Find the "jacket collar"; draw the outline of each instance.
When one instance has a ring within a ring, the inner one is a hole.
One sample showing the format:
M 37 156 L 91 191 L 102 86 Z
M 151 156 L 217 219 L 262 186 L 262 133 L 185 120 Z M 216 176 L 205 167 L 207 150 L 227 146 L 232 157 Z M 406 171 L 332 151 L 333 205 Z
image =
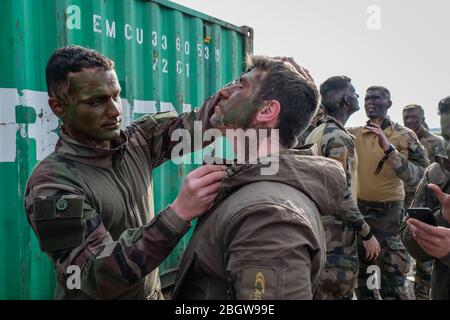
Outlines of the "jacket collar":
M 387 137 L 390 137 L 393 133 L 394 130 L 393 129 L 395 125 L 395 123 L 391 121 L 389 116 L 386 116 L 386 117 L 380 127 L 384 132 Z M 371 133 L 371 131 L 367 129 L 364 129 L 363 133 Z M 367 125 L 371 123 L 370 118 L 366 123 Z
M 325 122 L 329 123 L 329 122 L 333 123 L 339 128 L 345 132 L 350 136 L 353 138 L 356 138 L 351 134 L 349 133 L 341 122 L 335 118 L 329 115 L 327 115 L 325 119 Z
M 429 135 L 429 131 L 424 127 L 423 128 L 423 125 L 417 133 L 417 138 L 418 136 L 419 140 L 423 138 L 428 136 Z
M 86 164 L 106 168 L 111 168 L 112 166 L 114 156 L 118 153 L 123 157 L 123 153 L 128 143 L 128 138 L 122 130 L 119 136 L 112 144 L 112 149 L 106 149 L 85 145 L 67 135 L 68 134 L 63 133 L 57 143 L 55 149 L 56 154 L 67 159 Z

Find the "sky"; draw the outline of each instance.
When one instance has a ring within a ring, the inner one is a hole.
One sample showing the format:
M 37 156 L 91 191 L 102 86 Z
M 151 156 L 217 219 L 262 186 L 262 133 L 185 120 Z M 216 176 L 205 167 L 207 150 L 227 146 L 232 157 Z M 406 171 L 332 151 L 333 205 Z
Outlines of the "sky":
M 426 121 L 430 127 L 440 127 L 437 105 L 442 98 L 450 96 L 450 1 L 446 0 L 370 0 L 219 0 L 175 0 L 174 2 L 238 26 L 245 25 L 254 28 L 254 53 L 272 56 L 291 56 L 300 64 L 308 69 L 318 85 L 329 77 L 337 75 L 345 75 L 350 77 L 360 97 L 361 110 L 353 115 L 347 123 L 347 127 L 361 125 L 367 120 L 363 106 L 364 93 L 370 85 L 382 85 L 390 90 L 393 104 L 388 113 L 394 121 L 402 122 L 402 110 L 404 106 L 414 103 L 422 105 L 425 110 Z

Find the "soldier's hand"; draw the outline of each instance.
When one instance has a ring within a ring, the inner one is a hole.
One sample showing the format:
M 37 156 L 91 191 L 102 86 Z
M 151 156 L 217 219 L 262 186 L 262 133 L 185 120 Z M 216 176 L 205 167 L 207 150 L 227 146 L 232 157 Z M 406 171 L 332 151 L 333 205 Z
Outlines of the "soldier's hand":
M 377 258 L 379 256 L 380 252 L 380 246 L 378 241 L 375 236 L 372 236 L 369 240 L 365 241 L 362 241 L 366 253 L 366 257 L 364 257 L 368 260 L 373 260 Z
M 189 173 L 185 178 L 179 194 L 172 204 L 170 206 L 175 213 L 182 219 L 186 221 L 190 221 L 196 217 L 204 213 L 210 206 L 212 204 L 218 193 L 221 181 L 226 175 L 226 166 L 214 165 L 205 165 Z
M 423 250 L 431 256 L 440 259 L 444 258 L 450 254 L 450 228 L 432 226 L 422 222 L 416 219 L 410 218 L 407 222 L 408 227 L 416 241 Z
M 443 192 L 437 185 L 431 183 L 427 185 L 428 188 L 433 191 L 436 197 L 441 204 L 442 206 L 442 215 L 445 220 L 450 224 L 450 195 Z
M 386 152 L 389 148 L 390 144 L 386 136 L 380 126 L 377 125 L 373 123 L 369 123 L 371 124 L 364 127 L 369 130 L 375 134 L 378 138 L 379 145 L 384 152 Z
M 314 83 L 314 80 L 310 74 L 309 70 L 303 67 L 296 63 L 294 59 L 291 57 L 274 57 L 273 59 L 279 60 L 290 63 L 305 80 L 309 81 Z

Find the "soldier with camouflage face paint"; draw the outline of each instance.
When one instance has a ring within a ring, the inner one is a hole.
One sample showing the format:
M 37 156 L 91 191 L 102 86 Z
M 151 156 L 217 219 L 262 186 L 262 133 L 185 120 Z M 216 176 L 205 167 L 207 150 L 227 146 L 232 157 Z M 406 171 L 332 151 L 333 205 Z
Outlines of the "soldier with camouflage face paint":
M 345 192 L 343 207 L 336 214 L 322 217 L 327 240 L 327 262 L 315 298 L 320 300 L 327 299 L 352 299 L 356 287 L 359 262 L 358 259 L 355 232 L 362 238 L 366 253 L 366 258 L 372 260 L 378 256 L 380 249 L 379 244 L 362 216 L 352 195 L 356 190 L 356 176 L 357 158 L 353 138 L 344 127 L 344 126 L 350 116 L 359 109 L 358 97 L 352 84 L 351 79 L 345 76 L 336 76 L 328 79 L 321 85 L 320 92 L 326 116 L 323 123 L 313 130 L 306 140 L 307 144 L 316 143 L 319 150 L 319 155 L 339 161 L 342 165 L 346 173 L 347 188 Z
M 431 163 L 435 162 L 436 156 L 445 156 L 445 152 L 443 140 L 441 137 L 433 134 L 426 128 L 425 122 L 424 109 L 419 105 L 413 104 L 406 106 L 403 110 L 403 121 L 405 126 L 415 132 L 418 137 L 420 142 L 426 149 L 429 161 Z M 421 300 L 428 300 L 430 292 L 430 284 L 432 268 L 432 261 L 423 262 L 421 261 L 416 261 L 415 270 L 414 291 L 416 299 Z M 405 186 L 405 208 L 409 208 L 413 200 L 416 189 Z
M 209 125 L 209 115 L 218 101 L 217 95 L 212 97 L 201 110 L 176 117 L 170 113 L 146 115 L 121 131 L 121 100 L 119 95 L 121 90 L 114 68 L 114 63 L 96 51 L 77 46 L 70 46 L 56 50 L 49 60 L 46 70 L 49 104 L 53 111 L 62 121 L 62 135 L 56 146 L 55 151 L 37 165 L 29 179 L 25 193 L 25 208 L 28 220 L 38 237 L 41 249 L 48 254 L 55 266 L 57 279 L 56 299 L 162 299 L 158 268 L 159 264 L 166 258 L 189 228 L 191 219 L 205 212 L 216 196 L 221 179 L 225 176 L 225 166 L 204 166 L 190 173 L 173 203 L 154 217 L 153 204 L 152 169 L 169 159 L 175 143 L 171 141 L 171 133 L 178 128 L 194 129 L 194 120 L 202 120 L 205 130 Z M 80 288 L 67 288 L 68 270 L 69 266 L 78 266 L 81 271 Z
M 450 164 L 449 160 L 450 154 L 450 96 L 440 101 L 439 106 L 439 112 L 441 116 L 441 128 L 444 141 L 446 156 L 436 156 L 435 162 L 427 168 L 416 193 L 412 205 L 414 207 L 423 207 L 430 208 L 433 212 L 438 227 L 427 225 L 418 220 L 405 218 L 402 223 L 401 232 L 402 240 L 410 254 L 419 261 L 433 264 L 431 280 L 431 298 L 440 300 L 445 299 L 450 299 L 450 198 Z
M 403 112 L 403 122 L 406 127 L 414 131 L 418 138 L 420 142 L 424 147 L 427 152 L 428 157 L 430 164 L 434 162 L 436 155 L 445 156 L 445 152 L 444 148 L 443 139 L 436 135 L 431 133 L 425 126 L 425 119 L 424 112 L 423 108 L 419 105 L 415 104 L 411 104 L 404 107 Z M 413 200 L 416 189 L 405 186 L 405 208 L 408 208 Z
M 381 253 L 376 262 L 381 272 L 381 287 L 379 292 L 383 299 L 409 299 L 406 286 L 406 276 L 409 270 L 409 258 L 399 236 L 399 226 L 403 216 L 404 184 L 414 188 L 419 182 L 424 170 L 429 164 L 425 150 L 418 140 L 414 132 L 390 120 L 386 113 L 392 104 L 389 90 L 384 87 L 374 86 L 367 89 L 365 100 L 365 109 L 369 120 L 365 126 L 349 129 L 356 137 L 356 148 L 359 160 L 358 169 L 358 205 L 361 211 L 381 245 Z M 367 285 L 368 275 L 365 270 L 373 263 L 360 256 L 360 269 L 357 293 L 359 299 L 376 299 L 374 290 L 370 290 Z

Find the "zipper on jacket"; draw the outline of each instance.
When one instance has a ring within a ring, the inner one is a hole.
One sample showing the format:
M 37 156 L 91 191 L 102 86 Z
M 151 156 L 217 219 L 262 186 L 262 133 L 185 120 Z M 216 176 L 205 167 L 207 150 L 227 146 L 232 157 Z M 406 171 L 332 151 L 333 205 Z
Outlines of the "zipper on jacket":
M 119 187 L 123 192 L 126 199 L 128 199 L 129 207 L 128 209 L 130 213 L 134 227 L 138 227 L 143 225 L 138 223 L 141 219 L 137 217 L 137 214 L 135 210 L 136 206 L 136 201 L 135 201 L 131 191 L 131 188 L 122 174 L 121 166 L 121 162 L 124 156 L 124 149 L 123 146 L 120 150 L 120 157 L 113 159 L 114 176 L 117 178 Z

